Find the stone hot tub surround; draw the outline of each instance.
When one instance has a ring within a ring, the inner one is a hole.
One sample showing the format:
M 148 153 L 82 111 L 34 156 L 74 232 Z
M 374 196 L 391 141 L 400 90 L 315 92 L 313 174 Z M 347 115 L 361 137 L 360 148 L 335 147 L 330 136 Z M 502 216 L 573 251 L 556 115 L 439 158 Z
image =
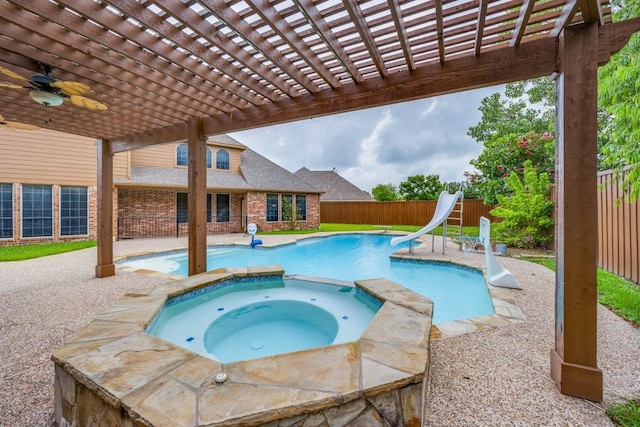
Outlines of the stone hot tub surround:
M 385 279 L 358 280 L 355 285 L 384 303 L 358 341 L 251 360 L 222 364 L 144 332 L 168 298 L 200 288 L 240 278 L 283 275 L 282 267 L 270 266 L 209 272 L 165 284 L 143 294 L 129 294 L 97 317 L 51 356 L 55 366 L 55 418 L 58 425 L 137 426 L 226 426 L 234 425 L 308 426 L 356 424 L 370 426 L 421 426 L 424 396 L 428 380 L 430 334 L 433 303 L 428 299 Z M 224 372 L 228 379 L 223 383 L 216 383 L 215 376 Z

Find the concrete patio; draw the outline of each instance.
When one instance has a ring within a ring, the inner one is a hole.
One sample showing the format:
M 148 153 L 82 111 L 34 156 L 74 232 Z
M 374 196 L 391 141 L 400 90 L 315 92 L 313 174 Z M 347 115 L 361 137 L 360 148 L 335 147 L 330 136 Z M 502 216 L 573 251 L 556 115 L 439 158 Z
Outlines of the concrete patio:
M 554 273 L 544 267 L 512 258 L 499 260 L 517 276 L 525 289 L 511 292 L 527 321 L 454 336 L 432 340 L 431 381 L 425 413 L 425 425 L 434 426 L 448 425 L 589 426 L 612 425 L 604 413 L 604 406 L 625 399 L 640 398 L 640 332 L 605 308 L 599 307 L 598 364 L 604 375 L 604 405 L 559 394 L 549 374 L 549 355 L 554 339 Z M 0 426 L 45 426 L 53 423 L 53 363 L 49 360 L 52 352 L 125 293 L 152 287 L 166 282 L 168 277 L 158 274 L 143 274 L 121 270 L 113 277 L 98 279 L 94 277 L 96 250 L 92 248 L 33 260 L 0 264 L 0 392 Z M 115 256 L 187 247 L 186 238 L 120 241 L 115 243 Z M 485 260 L 482 254 L 465 255 L 452 245 L 448 247 L 445 259 L 481 268 Z M 249 238 L 237 235 L 209 236 L 209 244 L 241 241 L 247 243 Z M 438 250 L 432 255 L 429 244 L 416 250 L 416 256 L 443 258 Z M 268 244 L 285 243 L 295 236 L 268 236 Z

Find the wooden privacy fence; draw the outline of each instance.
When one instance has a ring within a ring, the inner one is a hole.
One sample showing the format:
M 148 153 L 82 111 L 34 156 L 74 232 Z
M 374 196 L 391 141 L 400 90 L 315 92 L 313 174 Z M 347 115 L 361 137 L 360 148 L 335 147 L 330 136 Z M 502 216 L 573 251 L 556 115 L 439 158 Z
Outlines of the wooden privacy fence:
M 637 283 L 640 283 L 640 200 L 633 202 L 623 199 L 618 205 L 615 201 L 623 196 L 622 189 L 616 184 L 610 183 L 613 176 L 612 171 L 603 171 L 598 174 L 598 235 L 599 239 L 598 258 L 599 267 Z
M 433 216 L 437 202 L 433 201 L 395 201 L 391 202 L 359 201 L 348 202 L 332 201 L 324 201 L 320 203 L 320 216 L 321 222 L 328 223 L 387 225 L 411 225 L 422 226 L 427 224 Z M 493 222 L 500 220 L 489 213 L 495 206 L 484 205 L 483 200 L 465 199 L 463 206 L 463 226 L 478 226 L 480 216 L 484 216 Z

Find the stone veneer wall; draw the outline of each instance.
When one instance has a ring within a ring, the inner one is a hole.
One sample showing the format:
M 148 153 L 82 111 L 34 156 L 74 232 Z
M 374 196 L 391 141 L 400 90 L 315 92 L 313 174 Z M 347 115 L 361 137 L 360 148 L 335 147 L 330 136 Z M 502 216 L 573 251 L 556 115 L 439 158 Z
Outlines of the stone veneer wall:
M 97 187 L 93 186 L 78 186 L 88 188 L 88 234 L 76 236 L 60 236 L 60 189 L 61 185 L 56 184 L 52 185 L 53 211 L 53 225 L 52 236 L 22 238 L 22 183 L 13 183 L 12 189 L 13 197 L 13 238 L 5 239 L 0 239 L 0 246 L 5 246 L 33 244 L 61 242 L 85 240 L 95 240 L 97 229 Z
M 338 426 L 394 427 L 421 427 L 429 375 L 427 370 L 424 381 L 386 392 L 361 398 L 342 405 L 307 414 L 290 417 L 266 423 L 242 424 L 247 426 L 252 425 L 262 425 L 272 427 Z M 94 391 L 76 380 L 60 366 L 55 365 L 55 398 L 54 413 L 60 427 L 83 426 L 91 425 L 95 427 L 153 427 L 145 420 L 132 418 L 128 413 L 109 404 Z
M 247 223 L 255 223 L 258 227 L 259 231 L 265 231 L 290 230 L 290 223 L 285 221 L 269 222 L 266 221 L 266 193 L 260 192 L 247 192 Z M 303 221 L 297 221 L 296 225 L 296 229 L 316 229 L 320 227 L 320 196 L 317 194 L 307 194 L 307 218 Z

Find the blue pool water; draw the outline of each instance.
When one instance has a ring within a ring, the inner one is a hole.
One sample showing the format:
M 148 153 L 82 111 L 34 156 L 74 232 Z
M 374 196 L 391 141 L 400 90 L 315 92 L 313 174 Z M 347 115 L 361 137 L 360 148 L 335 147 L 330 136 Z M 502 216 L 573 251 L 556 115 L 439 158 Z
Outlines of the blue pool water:
M 478 270 L 442 263 L 398 260 L 388 257 L 407 243 L 394 247 L 390 245 L 391 236 L 375 234 L 347 234 L 320 238 L 304 239 L 295 244 L 272 248 L 257 247 L 253 249 L 239 246 L 212 248 L 208 250 L 207 265 L 209 270 L 226 267 L 239 267 L 280 264 L 287 274 L 295 274 L 349 281 L 373 278 L 387 278 L 429 298 L 434 301 L 433 324 L 491 314 L 494 310 L 483 275 Z M 128 260 L 123 263 L 138 268 L 146 268 L 186 276 L 188 267 L 186 251 L 151 259 Z M 268 235 L 261 238 L 268 242 Z
M 169 301 L 149 327 L 148 332 L 182 347 L 225 363 L 268 356 L 358 340 L 382 304 L 376 298 L 351 285 L 341 285 L 297 279 L 267 279 L 238 281 L 218 283 L 214 288 L 197 289 L 196 295 L 182 295 Z

